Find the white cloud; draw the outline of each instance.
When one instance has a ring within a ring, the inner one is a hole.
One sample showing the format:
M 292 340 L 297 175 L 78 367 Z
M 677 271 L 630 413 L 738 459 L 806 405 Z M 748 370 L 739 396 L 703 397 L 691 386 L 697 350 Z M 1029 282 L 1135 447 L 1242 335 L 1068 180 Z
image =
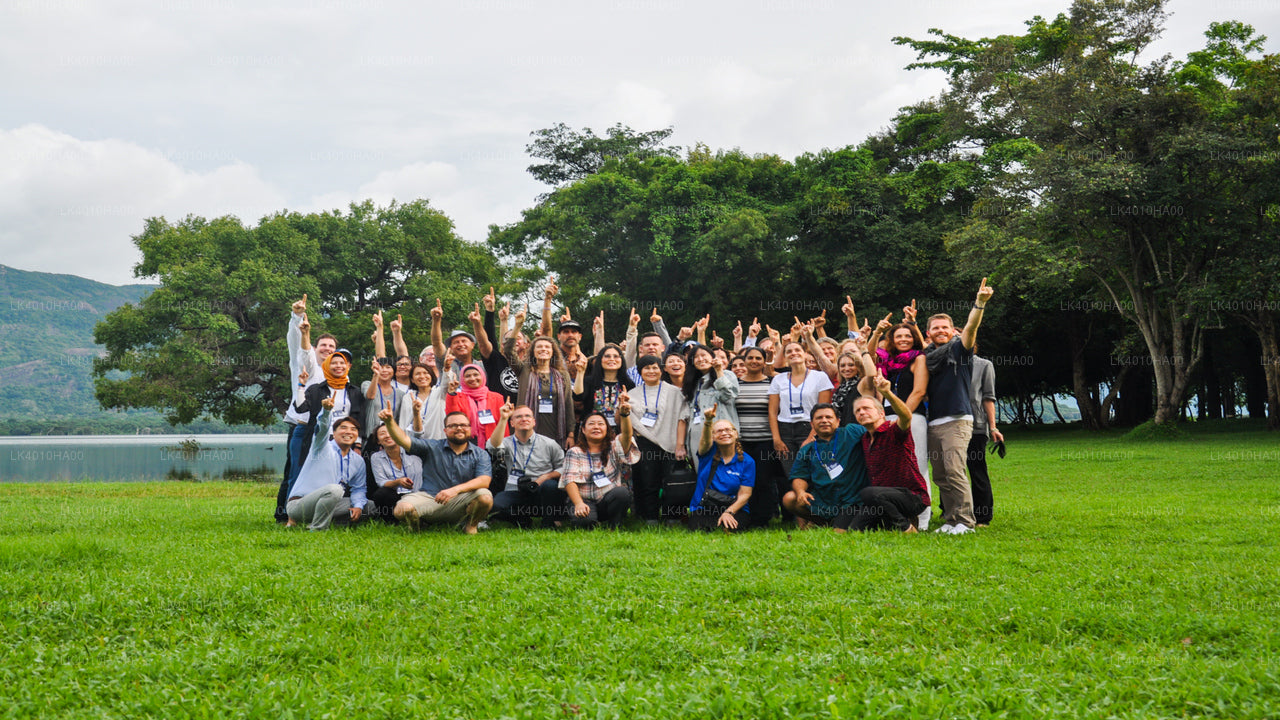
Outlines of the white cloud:
M 6 263 L 22 268 L 76 274 L 114 283 L 133 282 L 131 267 L 139 258 L 130 238 L 141 231 L 146 217 L 162 215 L 174 220 L 193 213 L 210 217 L 233 213 L 249 223 L 284 205 L 284 195 L 264 181 L 252 166 L 236 160 L 203 173 L 186 170 L 162 153 L 120 140 L 84 140 L 38 125 L 27 125 L 11 130 L 0 130 L 0 242 Z

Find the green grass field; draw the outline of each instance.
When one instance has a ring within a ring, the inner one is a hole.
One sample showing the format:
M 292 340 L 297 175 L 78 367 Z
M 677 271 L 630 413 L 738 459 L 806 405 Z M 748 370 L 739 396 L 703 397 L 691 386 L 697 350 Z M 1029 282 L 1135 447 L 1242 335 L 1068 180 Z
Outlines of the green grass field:
M 764 532 L 737 537 L 692 535 L 677 529 L 589 533 L 497 530 L 472 538 L 442 530 L 415 535 L 381 526 L 316 534 L 280 528 L 269 519 L 275 488 L 257 484 L 7 484 L 0 487 L 0 602 L 4 637 L 0 676 L 0 717 L 445 717 L 672 718 L 731 717 L 1187 717 L 1272 718 L 1280 716 L 1280 638 L 1277 616 L 1280 437 L 1262 432 L 1200 433 L 1178 443 L 1136 443 L 1078 432 L 1014 433 L 1007 460 L 991 459 L 998 499 L 994 526 L 969 536 Z

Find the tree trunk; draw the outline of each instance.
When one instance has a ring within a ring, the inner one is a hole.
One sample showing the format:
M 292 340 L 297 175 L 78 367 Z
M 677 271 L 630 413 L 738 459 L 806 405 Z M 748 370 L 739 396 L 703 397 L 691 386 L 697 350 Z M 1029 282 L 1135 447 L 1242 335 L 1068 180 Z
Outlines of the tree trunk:
M 1261 346 L 1261 361 L 1266 379 L 1267 393 L 1267 428 L 1273 430 L 1280 429 L 1280 341 L 1278 343 L 1275 317 L 1263 306 L 1247 319 L 1258 336 Z
M 1087 338 L 1082 338 L 1075 323 L 1070 323 L 1067 329 L 1071 352 L 1073 393 L 1079 408 L 1082 425 L 1089 430 L 1100 430 L 1103 426 L 1103 421 L 1094 398 L 1097 391 L 1096 385 L 1087 384 L 1085 369 L 1085 348 L 1087 344 Z
M 1202 360 L 1201 370 L 1205 390 L 1204 401 L 1206 405 L 1204 411 L 1208 419 L 1221 419 L 1223 415 L 1223 405 L 1221 387 L 1213 361 L 1212 350 L 1212 344 L 1207 341 Z
M 1245 388 L 1246 407 L 1249 418 L 1267 418 L 1268 388 L 1264 359 L 1260 347 L 1254 343 L 1257 337 L 1249 337 L 1247 344 L 1246 361 L 1243 368 Z

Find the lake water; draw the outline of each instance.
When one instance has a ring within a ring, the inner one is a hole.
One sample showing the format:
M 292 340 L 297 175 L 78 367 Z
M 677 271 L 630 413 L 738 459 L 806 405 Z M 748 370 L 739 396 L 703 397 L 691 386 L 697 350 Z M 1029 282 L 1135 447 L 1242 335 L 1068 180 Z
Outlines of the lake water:
M 278 481 L 283 471 L 287 451 L 285 435 L 232 434 L 228 435 L 152 435 L 0 437 L 0 482 L 204 480 L 247 479 Z

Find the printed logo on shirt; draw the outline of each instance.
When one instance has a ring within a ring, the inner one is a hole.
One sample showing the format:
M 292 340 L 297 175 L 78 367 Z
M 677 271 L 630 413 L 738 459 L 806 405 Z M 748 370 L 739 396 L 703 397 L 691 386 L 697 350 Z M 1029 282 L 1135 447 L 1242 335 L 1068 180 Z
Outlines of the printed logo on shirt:
M 507 393 L 514 395 L 518 393 L 519 387 L 519 380 L 517 374 L 509 367 L 502 369 L 500 376 L 500 381 L 502 386 Z

